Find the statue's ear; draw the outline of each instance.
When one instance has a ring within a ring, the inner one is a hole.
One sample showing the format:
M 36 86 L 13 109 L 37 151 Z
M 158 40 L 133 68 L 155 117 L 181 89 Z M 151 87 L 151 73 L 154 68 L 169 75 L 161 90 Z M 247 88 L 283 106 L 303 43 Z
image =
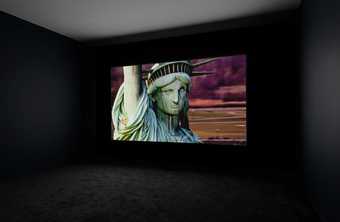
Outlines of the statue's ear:
M 159 88 L 155 88 L 157 89 L 150 95 L 153 103 L 157 102 L 156 101 L 156 98 L 157 92 L 158 94 L 160 89 Z

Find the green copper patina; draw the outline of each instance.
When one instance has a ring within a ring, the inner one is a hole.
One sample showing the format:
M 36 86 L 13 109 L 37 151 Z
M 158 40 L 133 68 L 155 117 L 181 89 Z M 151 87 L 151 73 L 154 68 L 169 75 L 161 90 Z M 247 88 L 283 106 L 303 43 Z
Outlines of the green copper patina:
M 190 130 L 188 121 L 189 99 L 188 98 L 191 86 L 191 77 L 209 73 L 200 73 L 192 71 L 194 67 L 204 64 L 213 60 L 208 60 L 197 64 L 193 64 L 189 61 L 179 61 L 156 64 L 149 70 L 142 72 L 141 66 L 127 66 L 123 67 L 124 75 L 124 82 L 120 87 L 115 99 L 112 111 L 112 118 L 114 126 L 114 140 L 120 140 L 148 141 L 163 142 L 175 142 L 198 143 L 200 142 L 199 138 Z M 147 76 L 143 75 L 145 72 Z

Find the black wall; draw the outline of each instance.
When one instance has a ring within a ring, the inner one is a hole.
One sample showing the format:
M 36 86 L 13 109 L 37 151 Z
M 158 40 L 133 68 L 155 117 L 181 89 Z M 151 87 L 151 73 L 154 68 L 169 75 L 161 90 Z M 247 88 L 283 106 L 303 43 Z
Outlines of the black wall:
M 107 45 L 96 48 L 97 56 L 102 63 L 97 70 L 97 150 L 117 159 L 124 160 L 145 160 L 149 163 L 186 163 L 190 165 L 227 167 L 234 166 L 263 166 L 267 167 L 280 166 L 293 168 L 297 166 L 299 138 L 299 74 L 298 65 L 299 43 L 299 18 L 297 10 L 265 17 L 248 19 L 246 23 L 242 22 L 242 27 L 235 27 L 236 22 L 223 25 L 223 29 L 205 31 L 206 26 L 202 25 L 201 33 L 189 33 L 184 34 L 185 30 L 179 31 L 182 35 L 169 38 L 162 37 L 162 32 L 159 39 L 146 40 L 148 33 L 138 37 L 139 41 Z M 247 54 L 248 68 L 248 147 L 240 148 L 222 146 L 184 144 L 168 145 L 153 143 L 133 143 L 128 148 L 128 143 L 111 141 L 110 132 L 111 123 L 110 66 L 129 64 L 134 64 L 200 57 L 240 54 L 241 52 Z
M 120 42 L 116 44 L 93 46 L 80 45 L 69 39 L 11 16 L 2 13 L 0 21 L 3 32 L 1 36 L 1 135 L 1 172 L 9 174 L 55 165 L 73 157 L 72 161 L 83 160 L 86 156 L 90 160 L 99 155 L 112 159 L 131 163 L 140 161 L 151 164 L 169 163 L 170 165 L 183 164 L 194 166 L 216 166 L 220 168 L 235 166 L 295 167 L 297 163 L 299 139 L 298 130 L 299 106 L 298 85 L 298 29 L 299 19 L 297 10 L 243 20 L 237 20 L 225 23 L 202 25 L 200 31 L 197 27 L 175 30 L 175 34 L 168 33 L 171 38 L 167 38 L 162 30 L 157 39 L 146 40 L 149 34 L 144 34 L 143 41 Z M 242 53 L 247 54 L 248 110 L 248 144 L 246 148 L 239 148 L 224 146 L 177 144 L 172 146 L 154 143 L 133 143 L 129 146 L 123 142 L 112 142 L 110 136 L 111 118 L 110 67 L 117 65 L 152 62 L 199 57 L 232 55 Z
M 340 22 L 340 2 L 335 0 L 309 0 L 303 2 L 302 13 L 302 61 L 302 93 L 303 97 L 302 106 L 303 121 L 302 125 L 303 141 L 303 166 L 305 178 L 305 186 L 309 192 L 310 197 L 319 213 L 323 221 L 340 221 L 340 217 L 339 213 L 340 207 L 340 30 L 339 26 Z
M 0 174 L 12 175 L 52 166 L 67 160 L 79 145 L 82 128 L 81 123 L 82 106 L 81 91 L 81 77 L 80 52 L 78 44 L 67 38 L 4 13 L 0 13 L 0 26 L 1 30 L 0 41 L 0 108 Z
M 340 57 L 339 0 L 309 0 L 302 3 L 302 25 L 300 26 L 300 10 L 257 18 L 218 23 L 173 30 L 172 35 L 168 30 L 157 33 L 149 33 L 108 41 L 110 45 L 88 47 L 84 45 L 80 46 L 72 40 L 4 13 L 0 13 L 0 105 L 0 175 L 12 175 L 57 165 L 73 157 L 78 160 L 100 154 L 115 160 L 156 164 L 167 163 L 174 165 L 182 163 L 198 166 L 209 166 L 226 167 L 235 166 L 296 167 L 300 159 L 304 174 L 305 186 L 315 207 L 324 221 L 339 221 L 340 181 L 339 175 L 340 89 Z M 248 146 L 244 149 L 207 145 L 200 146 L 185 144 L 168 145 L 152 143 L 134 143 L 112 142 L 110 136 L 111 109 L 110 84 L 110 66 L 201 57 L 247 53 L 248 67 Z
M 161 35 L 157 39 L 91 47 L 79 46 L 74 41 L 6 14 L 1 14 L 1 26 L 4 30 L 1 41 L 2 71 L 2 109 L 2 147 L 4 171 L 46 166 L 41 162 L 52 163 L 67 158 L 73 150 L 80 157 L 82 153 L 94 154 L 103 153 L 120 160 L 135 160 L 139 159 L 173 163 L 177 161 L 183 162 L 205 164 L 217 163 L 222 166 L 230 164 L 250 164 L 271 166 L 275 164 L 295 167 L 297 157 L 298 133 L 297 119 L 298 115 L 298 71 L 297 67 L 298 43 L 298 17 L 296 11 L 274 15 L 218 24 L 224 27 L 216 30 L 216 24 L 202 26 L 202 30 L 197 34 L 197 28 L 190 32 L 180 31 L 181 35 L 167 38 Z M 174 147 L 159 148 L 159 144 L 136 143 L 133 148 L 126 148 L 125 143 L 112 143 L 110 136 L 111 109 L 110 86 L 110 66 L 117 65 L 161 61 L 199 57 L 240 54 L 247 53 L 248 67 L 248 147 L 239 149 L 217 146 L 178 144 Z

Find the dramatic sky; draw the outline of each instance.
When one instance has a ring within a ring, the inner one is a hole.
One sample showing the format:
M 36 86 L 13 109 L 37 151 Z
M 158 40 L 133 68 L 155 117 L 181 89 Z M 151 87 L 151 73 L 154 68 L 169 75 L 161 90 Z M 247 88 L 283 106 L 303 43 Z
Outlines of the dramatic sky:
M 221 106 L 231 104 L 244 104 L 246 99 L 246 55 L 235 55 L 237 56 L 219 57 L 214 61 L 196 68 L 193 71 L 213 71 L 214 74 L 195 77 L 192 78 L 192 88 L 190 94 L 190 106 L 195 107 L 202 107 Z M 111 91 L 114 99 L 118 89 L 123 80 L 123 72 L 122 67 L 115 67 L 111 69 Z M 197 63 L 206 59 L 194 59 L 191 63 Z M 143 68 L 151 66 L 149 65 L 143 65 Z

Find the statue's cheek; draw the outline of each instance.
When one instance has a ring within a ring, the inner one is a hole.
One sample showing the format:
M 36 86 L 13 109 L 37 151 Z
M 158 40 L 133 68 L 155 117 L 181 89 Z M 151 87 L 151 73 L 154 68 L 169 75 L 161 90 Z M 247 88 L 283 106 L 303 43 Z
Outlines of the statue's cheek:
M 169 105 L 167 97 L 163 95 L 164 96 L 159 96 L 157 99 L 157 104 L 158 108 L 159 108 L 164 111 L 166 111 L 167 110 Z

